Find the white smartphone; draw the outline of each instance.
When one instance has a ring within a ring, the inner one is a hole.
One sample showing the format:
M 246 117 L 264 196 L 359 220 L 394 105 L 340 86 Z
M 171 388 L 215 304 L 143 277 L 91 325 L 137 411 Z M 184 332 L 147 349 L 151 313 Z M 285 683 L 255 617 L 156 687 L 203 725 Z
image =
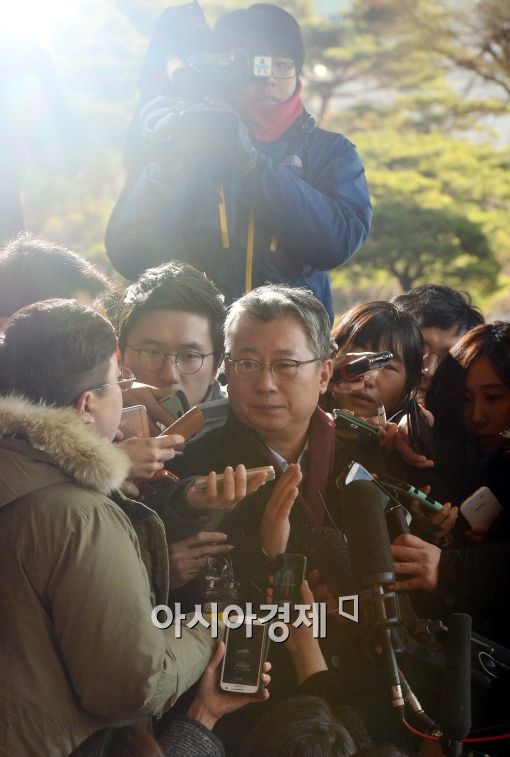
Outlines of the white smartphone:
M 249 469 L 247 469 L 247 478 L 248 482 L 261 472 L 267 472 L 266 482 L 275 479 L 275 470 L 273 466 L 268 465 Z M 208 476 L 200 476 L 195 479 L 194 485 L 197 490 L 203 492 L 207 491 Z M 218 474 L 216 478 L 218 490 L 222 491 L 224 479 L 224 474 Z
M 150 433 L 148 417 L 146 408 L 142 405 L 128 406 L 122 410 L 121 419 L 119 429 L 125 438 L 137 437 L 142 438 L 149 437 Z
M 460 510 L 472 528 L 480 528 L 486 531 L 502 510 L 502 506 L 489 488 L 485 486 L 481 486 L 460 505 Z
M 220 687 L 223 691 L 249 694 L 257 693 L 261 687 L 261 675 L 267 652 L 268 630 L 268 625 L 257 620 L 246 623 L 235 629 L 227 627 L 225 638 L 225 652 L 222 664 L 220 683 Z M 249 628 L 251 635 L 251 639 L 246 635 Z

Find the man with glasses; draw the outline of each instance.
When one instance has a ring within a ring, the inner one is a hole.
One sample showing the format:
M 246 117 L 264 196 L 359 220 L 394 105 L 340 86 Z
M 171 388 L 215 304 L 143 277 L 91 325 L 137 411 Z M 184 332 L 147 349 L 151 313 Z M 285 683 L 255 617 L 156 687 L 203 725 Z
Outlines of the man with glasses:
M 184 263 L 174 261 L 146 271 L 126 292 L 121 305 L 119 333 L 119 344 L 124 365 L 132 370 L 138 381 L 155 389 L 150 392 L 158 401 L 177 390 L 183 391 L 191 407 L 206 400 L 218 399 L 223 396 L 216 375 L 223 358 L 223 327 L 225 312 L 222 295 L 203 273 Z M 152 398 L 146 393 L 127 393 L 125 405 L 137 400 L 147 405 L 148 413 L 155 413 L 158 421 L 161 417 Z
M 182 477 L 166 510 L 161 512 L 168 533 L 177 538 L 199 528 L 222 529 L 234 547 L 231 553 L 234 578 L 240 582 L 240 600 L 263 603 L 269 575 L 274 574 L 277 556 L 285 552 L 306 554 L 309 574 L 321 581 L 321 591 L 334 597 L 356 593 L 340 523 L 341 492 L 336 488 L 336 479 L 352 458 L 348 442 L 336 438 L 335 424 L 318 406 L 319 397 L 326 391 L 332 372 L 332 356 L 337 350 L 330 337 L 328 317 L 322 304 L 306 290 L 270 284 L 254 290 L 231 305 L 225 324 L 226 371 L 231 414 L 225 425 L 186 445 L 183 455 L 168 464 Z M 384 731 L 387 693 L 374 684 L 373 664 L 364 657 L 355 635 L 354 623 L 340 629 L 333 613 L 329 615 L 324 650 L 327 659 L 343 673 L 339 687 L 348 700 L 352 688 L 353 701 L 368 714 L 376 706 L 378 737 L 389 738 Z M 272 464 L 277 477 L 248 495 L 245 490 L 244 469 Z M 286 669 L 273 676 L 273 685 L 287 696 L 292 690 L 292 673 Z M 208 475 L 208 491 L 203 492 L 193 485 L 197 475 Z M 277 644 L 273 646 L 273 670 L 283 663 L 278 649 L 286 645 Z M 225 474 L 223 485 L 218 487 L 217 473 Z M 197 592 L 192 600 L 201 601 Z
M 0 668 L 3 678 L 0 696 L 0 725 L 3 753 L 17 755 L 41 754 L 64 757 L 95 731 L 111 725 L 149 723 L 150 717 L 165 710 L 202 675 L 214 643 L 205 630 L 182 628 L 182 639 L 172 629 L 158 630 L 151 620 L 153 606 L 167 603 L 169 582 L 168 557 L 163 526 L 152 510 L 121 495 L 118 489 L 127 475 L 130 463 L 125 453 L 112 443 L 122 412 L 122 391 L 133 377 L 118 368 L 116 335 L 110 323 L 98 312 L 70 300 L 51 300 L 25 307 L 12 316 L 0 347 L 0 632 Z M 183 442 L 182 436 L 172 437 L 173 446 Z
M 222 296 L 205 274 L 184 263 L 173 261 L 143 273 L 139 280 L 127 289 L 121 307 L 119 334 L 119 343 L 123 364 L 133 372 L 137 380 L 133 388 L 124 393 L 124 405 L 144 404 L 151 419 L 169 425 L 173 419 L 160 404 L 166 396 L 179 390 L 183 391 L 190 405 L 225 397 L 215 375 L 223 358 L 223 327 L 225 312 Z M 210 555 L 227 555 L 232 548 L 227 542 L 227 534 L 216 529 L 211 533 L 195 529 L 180 540 L 169 532 L 169 549 L 172 601 L 181 601 L 181 595 L 175 593 L 195 579 Z M 131 457 L 133 466 L 137 465 L 138 477 L 148 479 L 174 455 L 173 447 L 169 445 L 165 436 L 155 436 L 145 439 L 127 439 L 121 443 Z M 158 511 L 160 501 L 167 504 L 169 481 L 164 479 L 144 490 L 142 495 L 146 504 Z M 158 430 L 153 427 L 153 433 L 158 434 Z
M 141 107 L 135 118 L 127 151 L 129 164 L 127 184 L 109 222 L 106 237 L 107 252 L 115 268 L 128 278 L 136 278 L 146 267 L 176 257 L 203 269 L 231 302 L 266 281 L 308 287 L 325 306 L 332 322 L 333 312 L 328 271 L 342 265 L 365 242 L 372 214 L 363 168 L 354 146 L 343 136 L 320 129 L 304 108 L 301 97 L 301 76 L 305 52 L 299 23 L 288 13 L 275 5 L 258 3 L 246 9 L 229 12 L 217 22 L 210 41 L 214 50 L 225 55 L 241 50 L 247 54 L 247 70 L 226 67 L 223 74 L 211 64 L 198 73 L 198 96 L 193 70 L 169 81 L 165 67 L 174 50 L 160 51 L 160 60 L 148 60 L 143 73 L 155 77 L 142 85 Z M 163 14 L 153 41 L 176 37 L 171 15 Z
M 265 581 L 265 554 L 273 557 L 287 550 L 287 539 L 300 541 L 306 529 L 322 525 L 325 519 L 325 509 L 321 498 L 327 496 L 333 474 L 337 469 L 334 423 L 317 407 L 319 396 L 325 392 L 331 375 L 334 346 L 330 339 L 327 314 L 322 305 L 306 290 L 268 284 L 253 291 L 232 305 L 225 324 L 226 368 L 231 414 L 226 424 L 195 442 L 191 441 L 178 461 L 168 464 L 183 477 L 208 474 L 208 491 L 196 490 L 192 478 L 178 486 L 168 516 L 176 528 L 207 521 L 225 508 L 220 525 L 243 547 L 237 556 L 253 579 L 260 567 Z M 270 464 L 277 470 L 277 480 L 267 484 L 253 495 L 246 497 L 242 466 L 249 468 Z M 221 489 L 216 482 L 216 473 L 224 473 L 225 479 Z M 299 525 L 293 537 L 288 517 Z M 239 543 L 239 530 L 244 534 Z

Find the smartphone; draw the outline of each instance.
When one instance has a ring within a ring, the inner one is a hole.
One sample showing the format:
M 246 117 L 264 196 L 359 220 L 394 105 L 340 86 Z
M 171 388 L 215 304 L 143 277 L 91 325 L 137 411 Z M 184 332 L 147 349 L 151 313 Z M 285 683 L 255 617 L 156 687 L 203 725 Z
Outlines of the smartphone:
M 400 505 L 390 505 L 385 511 L 386 524 L 390 541 L 391 543 L 400 535 L 404 533 L 410 533 L 411 516 L 404 506 Z
M 436 456 L 436 449 L 433 431 L 422 412 L 416 398 L 410 398 L 407 404 L 407 418 L 409 438 L 409 443 L 413 450 L 419 454 L 423 455 L 428 459 L 435 460 Z
M 341 438 L 356 440 L 363 442 L 367 442 L 375 439 L 379 439 L 381 435 L 381 428 L 339 409 L 334 409 L 332 413 L 336 428 L 336 435 Z
M 260 677 L 267 653 L 268 639 L 268 625 L 257 620 L 250 623 L 245 623 L 234 629 L 227 626 L 225 638 L 225 652 L 222 664 L 220 683 L 220 687 L 223 691 L 250 694 L 254 694 L 260 691 L 261 685 Z M 247 631 L 252 635 L 250 639 L 247 635 Z
M 334 384 L 343 381 L 352 381 L 363 374 L 373 370 L 377 370 L 387 365 L 393 358 L 393 354 L 388 351 L 383 352 L 360 357 L 354 360 L 339 366 L 334 371 L 331 380 Z
M 182 390 L 177 390 L 160 400 L 159 399 L 159 404 L 169 413 L 177 419 L 186 413 L 191 408 L 185 394 Z
M 402 496 L 405 501 L 417 500 L 426 509 L 432 512 L 438 512 L 443 509 L 443 505 L 430 496 L 426 494 L 407 482 L 384 475 L 380 475 L 378 479 L 381 485 L 398 497 Z
M 305 578 L 306 573 L 307 559 L 305 555 L 301 554 L 296 554 L 287 553 L 279 555 L 276 559 L 277 569 L 274 578 L 273 604 L 291 603 L 293 605 L 301 603 L 301 596 L 300 587 Z
M 460 506 L 460 511 L 468 522 L 471 528 L 478 528 L 487 530 L 502 510 L 502 506 L 490 489 L 486 486 L 482 486 L 466 499 Z
M 386 512 L 390 508 L 401 504 L 395 496 L 386 488 L 380 483 L 379 479 L 374 478 L 364 466 L 357 462 L 353 461 L 342 472 L 338 478 L 336 484 L 339 489 L 342 485 L 347 486 L 355 480 L 364 480 L 371 481 L 382 491 L 385 496 L 384 508 Z M 408 523 L 410 523 L 412 518 L 410 512 Z
M 178 433 L 182 435 L 187 439 L 196 433 L 207 424 L 216 425 L 220 425 L 226 421 L 229 413 L 229 403 L 227 397 L 222 399 L 209 401 L 196 405 L 186 412 L 172 424 L 162 431 L 160 435 L 176 434 Z
M 142 405 L 135 405 L 127 407 L 122 410 L 121 418 L 119 428 L 125 438 L 137 437 L 142 438 L 149 437 L 150 433 L 147 409 Z
M 247 480 L 249 481 L 255 477 L 258 473 L 265 472 L 267 473 L 266 482 L 275 479 L 275 470 L 273 466 L 268 465 L 254 468 L 247 469 Z M 194 485 L 197 490 L 207 492 L 207 486 L 208 476 L 200 476 L 195 479 Z M 224 478 L 224 474 L 218 474 L 216 478 L 218 490 L 222 490 Z
M 202 428 L 206 424 L 206 420 L 197 405 L 185 413 L 173 423 L 161 432 L 160 436 L 175 434 L 181 434 L 186 440 Z

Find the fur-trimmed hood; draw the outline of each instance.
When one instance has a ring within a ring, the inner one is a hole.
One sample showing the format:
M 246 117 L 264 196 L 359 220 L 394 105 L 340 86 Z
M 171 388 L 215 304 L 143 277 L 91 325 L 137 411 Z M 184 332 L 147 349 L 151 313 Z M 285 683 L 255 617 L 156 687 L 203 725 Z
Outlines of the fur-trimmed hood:
M 127 476 L 130 465 L 129 457 L 119 448 L 97 434 L 95 430 L 84 422 L 72 407 L 63 408 L 34 403 L 19 395 L 0 397 L 0 451 L 10 449 L 38 462 L 45 462 L 53 467 L 53 473 L 49 473 L 48 466 L 34 466 L 28 475 L 21 475 L 20 465 L 3 465 L 0 480 L 0 507 L 21 496 L 50 483 L 52 479 L 72 478 L 84 487 L 106 494 L 119 487 Z

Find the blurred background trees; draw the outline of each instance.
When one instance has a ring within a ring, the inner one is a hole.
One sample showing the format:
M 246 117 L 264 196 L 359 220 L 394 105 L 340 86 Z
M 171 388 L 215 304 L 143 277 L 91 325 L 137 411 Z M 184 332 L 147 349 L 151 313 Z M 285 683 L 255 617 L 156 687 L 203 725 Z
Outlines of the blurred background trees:
M 308 54 L 305 69 L 305 103 L 322 126 L 342 132 L 357 145 L 366 169 L 374 204 L 373 232 L 365 247 L 344 267 L 332 273 L 337 311 L 366 298 L 385 297 L 423 281 L 441 281 L 470 291 L 475 301 L 493 316 L 510 316 L 510 4 L 495 0 L 321 0 L 293 0 L 281 4 L 296 15 L 303 27 Z M 88 142 L 83 170 L 72 180 L 55 180 L 28 166 L 23 183 L 25 216 L 29 229 L 48 235 L 106 266 L 103 238 L 106 222 L 123 183 L 122 152 L 129 122 L 137 100 L 137 82 L 152 26 L 166 4 L 158 0 L 73 0 L 55 20 L 44 41 L 53 56 L 65 99 L 82 122 Z M 211 23 L 224 11 L 251 4 L 242 0 L 203 0 L 204 9 Z

